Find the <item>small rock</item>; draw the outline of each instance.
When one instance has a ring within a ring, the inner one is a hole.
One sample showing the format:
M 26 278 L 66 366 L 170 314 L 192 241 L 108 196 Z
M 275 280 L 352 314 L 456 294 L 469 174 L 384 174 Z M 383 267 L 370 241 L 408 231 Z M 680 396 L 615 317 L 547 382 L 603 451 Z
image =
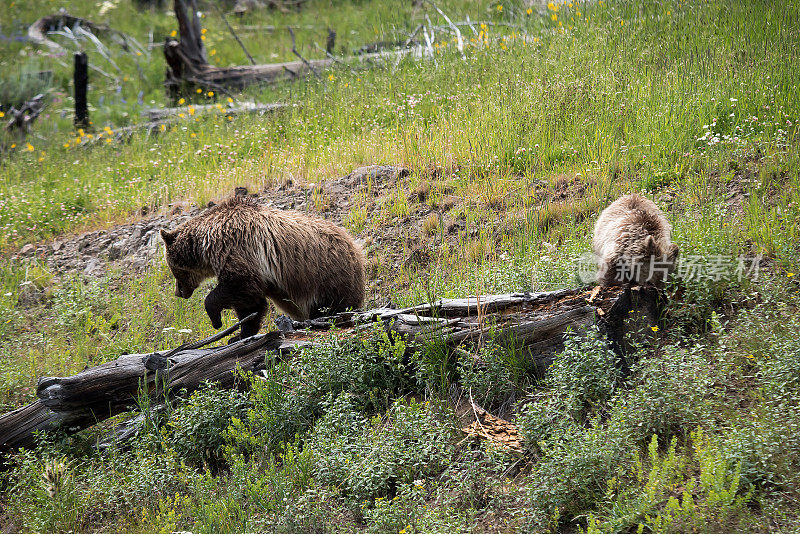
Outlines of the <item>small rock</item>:
M 60 241 L 56 241 L 52 243 L 52 250 L 55 252 L 62 250 L 64 247 L 64 243 Z
M 19 254 L 22 256 L 28 256 L 33 254 L 36 249 L 36 247 L 32 244 L 25 244 L 21 249 Z
M 98 277 L 103 275 L 104 271 L 103 265 L 101 261 L 96 258 L 91 258 L 86 265 L 84 269 L 84 275 Z
M 21 283 L 18 295 L 18 306 L 22 308 L 27 308 L 44 302 L 47 300 L 45 294 L 36 285 L 29 281 Z
M 125 242 L 122 238 L 112 244 L 108 249 L 108 258 L 112 261 L 116 260 L 125 255 L 126 251 Z
M 290 318 L 285 315 L 280 315 L 275 318 L 275 322 L 276 326 L 280 331 L 285 332 L 291 332 L 295 330 L 293 326 L 293 322 Z

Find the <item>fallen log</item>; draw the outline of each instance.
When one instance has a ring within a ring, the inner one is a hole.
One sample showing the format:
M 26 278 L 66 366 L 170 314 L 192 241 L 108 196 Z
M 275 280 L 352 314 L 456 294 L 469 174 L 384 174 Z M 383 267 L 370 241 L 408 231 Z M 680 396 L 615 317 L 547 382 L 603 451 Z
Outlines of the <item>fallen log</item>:
M 147 117 L 151 121 L 159 120 L 169 117 L 183 115 L 212 113 L 216 112 L 227 115 L 251 114 L 255 113 L 262 114 L 286 108 L 288 104 L 278 103 L 257 104 L 252 102 L 244 102 L 235 106 L 221 106 L 213 104 L 150 109 L 143 111 L 142 115 Z
M 231 333 L 238 325 L 200 342 L 150 354 L 128 354 L 70 377 L 48 377 L 39 379 L 36 401 L 0 417 L 0 452 L 34 444 L 34 432 L 58 429 L 68 432 L 76 432 L 120 413 L 135 409 L 140 395 L 147 395 L 156 405 L 166 392 L 193 391 L 209 380 L 223 387 L 235 387 L 236 369 L 255 372 L 265 369 L 268 354 L 287 355 L 315 343 L 315 339 L 333 326 L 339 327 L 342 336 L 359 336 L 377 324 L 404 337 L 409 352 L 435 342 L 455 351 L 473 350 L 490 340 L 526 352 L 531 372 L 542 375 L 562 346 L 567 330 L 578 332 L 597 322 L 615 346 L 623 352 L 625 335 L 635 330 L 634 322 L 649 325 L 657 324 L 660 303 L 658 291 L 653 288 L 607 288 L 597 292 L 585 288 L 536 293 L 519 293 L 477 296 L 460 299 L 445 299 L 432 303 L 400 309 L 382 308 L 360 312 L 349 312 L 311 321 L 290 323 L 288 332 L 273 332 L 248 338 L 221 347 L 199 348 L 204 344 L 212 343 Z
M 76 34 L 80 34 L 79 28 L 84 30 L 84 35 L 88 32 L 89 36 L 106 35 L 118 43 L 125 51 L 133 53 L 144 53 L 145 51 L 135 39 L 122 32 L 103 24 L 98 24 L 86 19 L 70 15 L 64 8 L 60 8 L 58 13 L 44 16 L 38 19 L 28 27 L 28 39 L 36 45 L 49 48 L 54 53 L 66 53 L 65 48 L 46 36 L 51 32 L 62 32 L 67 29 Z
M 95 33 L 101 33 L 110 31 L 109 26 L 99 25 L 88 20 L 68 14 L 64 8 L 61 8 L 58 13 L 41 17 L 28 27 L 28 36 L 31 42 L 37 45 L 46 47 L 56 52 L 62 52 L 65 50 L 62 46 L 46 37 L 47 32 L 58 31 L 64 28 L 73 28 L 77 26 L 81 26 Z
M 4 127 L 6 131 L 11 132 L 15 131 L 20 132 L 23 136 L 28 134 L 33 123 L 39 116 L 46 106 L 45 95 L 41 93 L 22 104 L 19 109 L 12 107 L 6 111 L 7 121 Z
M 342 61 L 355 62 L 367 62 L 401 57 L 413 51 L 409 50 L 376 53 L 341 59 L 329 57 L 324 59 L 306 60 L 269 64 L 244 65 L 229 67 L 214 67 L 207 62 L 195 0 L 174 0 L 174 10 L 178 23 L 180 41 L 168 36 L 165 42 L 164 53 L 167 66 L 165 80 L 165 86 L 173 99 L 177 100 L 181 93 L 191 94 L 196 88 L 207 89 L 224 92 L 230 89 L 240 89 L 255 83 L 269 83 L 306 77 L 311 74 L 330 67 Z

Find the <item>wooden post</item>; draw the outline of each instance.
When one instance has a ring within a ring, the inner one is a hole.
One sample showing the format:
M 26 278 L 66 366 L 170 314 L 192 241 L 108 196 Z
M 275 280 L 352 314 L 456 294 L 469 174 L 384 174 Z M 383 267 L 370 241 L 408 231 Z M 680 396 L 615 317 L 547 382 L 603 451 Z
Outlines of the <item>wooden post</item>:
M 88 59 L 85 52 L 78 52 L 74 54 L 74 88 L 75 114 L 74 123 L 76 128 L 87 128 L 89 125 L 89 120 L 87 100 L 88 72 Z

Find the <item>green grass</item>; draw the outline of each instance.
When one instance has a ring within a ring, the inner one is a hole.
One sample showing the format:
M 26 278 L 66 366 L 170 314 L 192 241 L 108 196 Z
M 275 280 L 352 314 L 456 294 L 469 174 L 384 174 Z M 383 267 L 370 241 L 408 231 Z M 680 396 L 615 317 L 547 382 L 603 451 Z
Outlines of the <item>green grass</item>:
M 432 60 L 410 58 L 372 70 L 333 69 L 317 80 L 250 89 L 235 99 L 297 104 L 267 116 L 190 115 L 162 133 L 107 143 L 103 130 L 139 122 L 142 109 L 170 105 L 162 88 L 164 66 L 159 46 L 138 57 L 110 44 L 119 72 L 86 44 L 91 60 L 111 78 L 92 72 L 92 131 L 72 131 L 68 56 L 55 57 L 17 41 L 0 42 L 0 111 L 31 90 L 27 73 L 50 69 L 49 107 L 26 140 L 0 139 L 0 407 L 6 412 L 34 399 L 37 377 L 71 374 L 131 351 L 143 353 L 212 334 L 201 300 L 210 283 L 187 302 L 173 297 L 171 276 L 163 261 L 141 275 L 117 271 L 95 282 L 49 269 L 43 261 L 11 258 L 21 246 L 129 220 L 182 200 L 203 204 L 241 185 L 276 196 L 279 183 L 307 186 L 345 175 L 362 164 L 403 164 L 413 171 L 393 187 L 349 191 L 349 208 L 337 214 L 350 231 L 369 242 L 369 304 L 408 304 L 477 293 L 553 289 L 577 285 L 575 259 L 588 250 L 596 213 L 623 192 L 643 191 L 665 209 L 684 258 L 764 254 L 760 280 L 686 280 L 669 289 L 674 300 L 656 352 L 645 353 L 627 381 L 616 375 L 594 341 L 570 343 L 543 383 L 528 375 L 521 354 L 487 348 L 480 367 L 464 354 L 452 361 L 435 346 L 405 362 L 380 335 L 351 343 L 336 341 L 282 364 L 238 398 L 209 388 L 177 404 L 160 429 L 150 427 L 126 452 L 93 453 L 90 435 L 52 441 L 16 457 L 0 492 L 10 522 L 23 531 L 172 532 L 302 532 L 321 525 L 325 532 L 477 532 L 496 527 L 510 532 L 583 531 L 716 531 L 790 531 L 798 520 L 797 356 L 800 196 L 800 153 L 798 149 L 800 10 L 791 2 L 698 1 L 565 3 L 528 14 L 521 2 L 436 2 L 453 19 L 513 24 L 465 28 L 465 60 L 441 32 Z M 337 31 L 337 51 L 346 54 L 370 41 L 401 39 L 435 11 L 411 2 L 310 1 L 296 14 L 264 10 L 232 24 L 294 26 L 302 55 L 316 59 L 330 27 Z M 455 386 L 469 388 L 489 406 L 511 408 L 528 442 L 522 459 L 490 446 L 468 446 L 448 432 L 459 423 L 449 400 Z M 175 27 L 174 17 L 119 1 L 101 17 L 94 2 L 74 1 L 69 13 L 108 23 L 143 43 L 161 43 Z M 213 65 L 245 64 L 246 60 L 212 9 L 205 9 L 206 42 Z M 294 60 L 288 33 L 282 30 L 240 33 L 258 62 Z M 0 34 L 19 35 L 37 17 L 61 6 L 39 0 L 0 5 Z M 336 199 L 313 192 L 307 209 L 322 211 Z M 227 101 L 206 92 L 185 96 L 189 104 Z M 24 304 L 33 289 L 40 302 Z

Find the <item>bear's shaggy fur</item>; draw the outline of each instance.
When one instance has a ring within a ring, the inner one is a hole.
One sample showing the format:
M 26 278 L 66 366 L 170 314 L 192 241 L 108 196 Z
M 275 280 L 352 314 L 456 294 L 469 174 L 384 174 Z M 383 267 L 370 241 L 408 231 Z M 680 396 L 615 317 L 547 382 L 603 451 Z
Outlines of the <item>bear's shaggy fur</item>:
M 255 312 L 258 318 L 243 324 L 240 337 L 245 338 L 257 333 L 266 313 L 268 298 L 280 310 L 296 320 L 304 320 L 363 306 L 365 277 L 363 252 L 346 230 L 328 221 L 297 212 L 272 209 L 247 196 L 236 196 L 185 222 L 173 231 L 162 230 L 161 234 L 166 246 L 167 263 L 176 279 L 176 296 L 188 299 L 203 280 L 216 275 L 219 284 L 205 298 L 205 307 L 214 328 L 222 327 L 221 313 L 223 309 L 233 309 L 240 320 Z
M 678 247 L 671 242 L 671 226 L 663 213 L 652 201 L 637 194 L 632 194 L 621 197 L 606 208 L 600 215 L 594 228 L 593 249 L 598 265 L 598 279 L 601 285 L 617 285 L 625 283 L 641 284 L 648 282 L 658 284 L 662 283 L 674 268 L 679 252 Z

